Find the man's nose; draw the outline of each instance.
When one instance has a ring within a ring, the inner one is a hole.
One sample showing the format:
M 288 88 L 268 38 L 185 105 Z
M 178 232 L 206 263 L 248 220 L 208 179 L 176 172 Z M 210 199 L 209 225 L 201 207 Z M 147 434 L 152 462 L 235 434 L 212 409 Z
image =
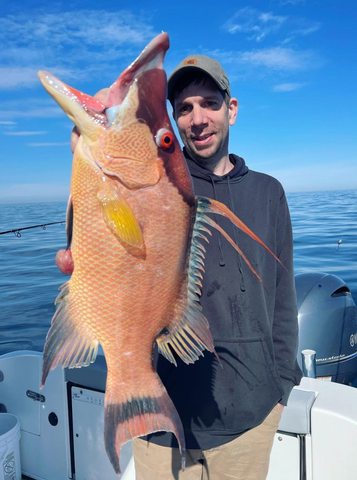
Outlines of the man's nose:
M 207 123 L 207 121 L 204 109 L 203 109 L 199 106 L 194 106 L 194 107 L 192 111 L 192 125 L 195 126 L 200 126 L 206 123 Z

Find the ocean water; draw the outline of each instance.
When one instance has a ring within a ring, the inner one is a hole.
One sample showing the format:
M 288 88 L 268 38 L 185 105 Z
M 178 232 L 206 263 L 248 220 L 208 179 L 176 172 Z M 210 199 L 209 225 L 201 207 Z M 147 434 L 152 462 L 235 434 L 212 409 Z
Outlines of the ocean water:
M 12 234 L 0 235 L 0 355 L 14 350 L 27 349 L 41 351 L 54 311 L 54 300 L 58 293 L 58 289 L 69 277 L 59 272 L 54 261 L 56 252 L 66 246 L 65 226 L 63 224 L 21 231 L 21 238 Z M 294 235 L 295 274 L 315 271 L 335 274 L 345 280 L 357 304 L 357 190 L 344 191 L 297 193 L 287 195 L 291 213 Z M 66 202 L 61 203 L 48 203 L 0 205 L 0 232 L 29 226 L 65 220 Z

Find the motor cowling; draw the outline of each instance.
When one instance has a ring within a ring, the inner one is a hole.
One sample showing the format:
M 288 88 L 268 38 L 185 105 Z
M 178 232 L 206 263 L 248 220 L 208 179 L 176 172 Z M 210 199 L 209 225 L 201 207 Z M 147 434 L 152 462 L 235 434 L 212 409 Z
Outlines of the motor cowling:
M 301 351 L 305 349 L 311 349 L 316 351 L 316 375 L 339 383 L 350 384 L 357 380 L 357 316 L 356 305 L 352 297 L 350 289 L 342 279 L 332 274 L 312 272 L 295 275 L 298 311 L 299 333 L 298 362 L 301 367 Z

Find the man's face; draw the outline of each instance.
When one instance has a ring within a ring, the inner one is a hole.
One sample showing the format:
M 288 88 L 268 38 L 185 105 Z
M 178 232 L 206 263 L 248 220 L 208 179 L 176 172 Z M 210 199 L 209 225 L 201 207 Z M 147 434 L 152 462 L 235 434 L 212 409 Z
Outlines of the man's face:
M 236 99 L 230 99 L 228 107 L 224 101 L 222 94 L 213 80 L 209 78 L 204 82 L 197 85 L 191 84 L 175 97 L 174 104 L 175 118 L 181 138 L 190 156 L 199 163 L 209 166 L 217 164 L 228 152 L 229 126 L 234 124 L 236 116 L 238 103 Z

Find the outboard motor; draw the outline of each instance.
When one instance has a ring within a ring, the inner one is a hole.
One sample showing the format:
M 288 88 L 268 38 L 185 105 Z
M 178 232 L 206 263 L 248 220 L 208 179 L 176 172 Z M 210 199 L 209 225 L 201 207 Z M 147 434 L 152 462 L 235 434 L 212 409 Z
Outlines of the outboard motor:
M 316 377 L 350 385 L 357 380 L 357 317 L 356 306 L 347 284 L 340 278 L 332 274 L 320 273 L 306 273 L 295 275 L 295 281 L 297 296 L 299 327 L 300 331 L 299 336 L 298 361 L 301 368 L 301 350 L 310 349 L 316 351 Z

